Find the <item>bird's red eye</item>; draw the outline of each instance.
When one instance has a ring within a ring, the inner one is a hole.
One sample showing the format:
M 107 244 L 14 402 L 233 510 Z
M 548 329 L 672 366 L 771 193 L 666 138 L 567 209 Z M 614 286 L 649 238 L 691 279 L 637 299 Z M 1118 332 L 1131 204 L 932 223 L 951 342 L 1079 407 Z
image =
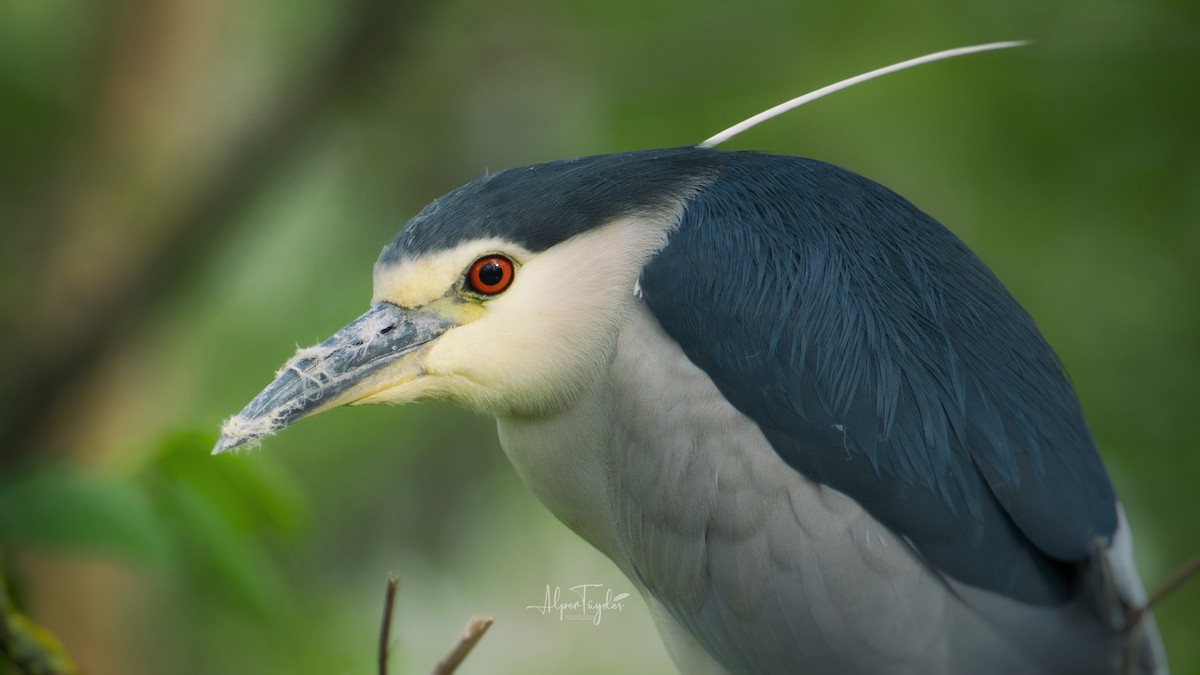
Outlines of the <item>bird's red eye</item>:
M 514 279 L 514 263 L 508 258 L 501 255 L 489 255 L 476 260 L 470 267 L 467 274 L 467 284 L 471 291 L 484 295 L 496 295 L 507 289 Z

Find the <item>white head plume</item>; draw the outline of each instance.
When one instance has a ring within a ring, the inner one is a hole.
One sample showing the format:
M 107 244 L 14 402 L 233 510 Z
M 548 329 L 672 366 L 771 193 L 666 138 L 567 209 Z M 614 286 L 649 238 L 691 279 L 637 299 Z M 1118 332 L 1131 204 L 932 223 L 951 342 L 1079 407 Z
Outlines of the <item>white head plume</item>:
M 1005 41 L 950 49 L 921 56 L 873 70 L 832 84 L 787 101 L 755 115 L 717 134 L 698 144 L 699 148 L 712 148 L 757 125 L 802 105 L 830 94 L 878 77 L 920 65 L 974 53 L 1011 48 L 1027 45 L 1028 41 Z

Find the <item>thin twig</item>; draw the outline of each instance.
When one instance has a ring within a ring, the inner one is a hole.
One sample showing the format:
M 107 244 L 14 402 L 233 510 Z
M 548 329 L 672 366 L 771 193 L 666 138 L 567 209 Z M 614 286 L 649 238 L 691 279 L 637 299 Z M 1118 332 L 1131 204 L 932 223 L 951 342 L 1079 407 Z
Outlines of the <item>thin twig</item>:
M 1192 577 L 1200 573 L 1200 553 L 1190 559 L 1175 571 L 1151 596 L 1144 607 L 1129 610 L 1128 617 L 1131 624 L 1140 620 L 1142 616 L 1148 612 Z
M 436 665 L 433 671 L 433 675 L 452 675 L 492 624 L 494 619 L 487 617 L 480 617 L 476 616 L 469 620 L 458 642 L 452 651 Z
M 378 660 L 378 675 L 387 675 L 388 667 L 388 659 L 391 637 L 391 625 L 395 601 L 399 581 L 396 576 L 389 574 L 386 587 L 384 609 L 379 643 Z

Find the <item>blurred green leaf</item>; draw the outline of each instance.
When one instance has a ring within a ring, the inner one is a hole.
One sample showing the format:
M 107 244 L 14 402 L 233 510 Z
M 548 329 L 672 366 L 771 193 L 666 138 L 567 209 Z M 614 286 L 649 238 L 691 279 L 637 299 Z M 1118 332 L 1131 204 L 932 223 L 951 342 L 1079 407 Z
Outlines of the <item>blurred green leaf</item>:
M 73 675 L 78 672 L 57 638 L 31 621 L 24 615 L 14 611 L 5 615 L 6 652 L 14 662 L 19 664 L 23 672 L 32 675 Z
M 86 554 L 111 554 L 135 561 L 152 563 L 182 576 L 185 587 L 206 589 L 206 596 L 262 616 L 285 601 L 278 573 L 269 561 L 265 545 L 272 534 L 297 532 L 305 520 L 301 499 L 289 476 L 268 461 L 248 460 L 244 457 L 213 457 L 209 454 L 215 438 L 201 433 L 177 433 L 166 436 L 139 471 L 124 478 L 102 471 L 66 466 L 48 466 L 25 470 L 0 482 L 0 544 L 15 547 L 40 547 Z
M 58 639 L 13 606 L 7 592 L 7 579 L 0 573 L 0 651 L 27 675 L 74 675 L 78 671 Z M 8 671 L 0 660 L 0 673 Z
M 10 477 L 0 483 L 0 541 L 7 545 L 43 546 L 76 552 L 110 553 L 145 562 L 160 562 L 165 558 L 166 541 L 152 505 L 142 491 L 130 483 L 102 474 L 64 466 L 51 466 L 27 470 Z
M 297 532 L 305 520 L 301 497 L 289 476 L 263 457 L 211 456 L 215 436 L 196 432 L 180 432 L 166 436 L 139 475 L 170 539 L 179 572 L 187 577 L 187 587 L 206 589 L 230 604 L 262 616 L 279 607 L 285 600 L 279 573 L 269 561 L 265 546 L 272 534 Z
M 161 478 L 152 482 L 151 490 L 170 535 L 181 573 L 187 577 L 186 587 L 200 588 L 241 609 L 265 616 L 282 603 L 284 598 L 277 572 L 269 563 L 260 542 L 233 530 L 223 511 L 196 489 L 185 483 Z
M 210 454 L 216 438 L 209 434 L 186 432 L 170 435 L 161 443 L 151 469 L 172 480 L 189 486 L 208 503 L 220 513 L 222 519 L 238 532 L 253 532 L 264 528 L 286 532 L 296 532 L 305 521 L 304 502 L 292 479 L 266 456 L 224 455 L 214 457 Z

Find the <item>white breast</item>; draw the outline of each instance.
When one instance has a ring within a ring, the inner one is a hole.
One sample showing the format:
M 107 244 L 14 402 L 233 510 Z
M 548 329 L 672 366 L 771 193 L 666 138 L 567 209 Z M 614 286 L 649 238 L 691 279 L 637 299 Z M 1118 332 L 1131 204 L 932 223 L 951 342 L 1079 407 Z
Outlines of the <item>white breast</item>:
M 843 494 L 811 482 L 783 462 L 754 423 L 729 405 L 709 378 L 686 358 L 639 300 L 621 334 L 609 378 L 570 409 L 547 418 L 500 419 L 500 439 L 518 471 L 556 516 L 612 559 L 644 593 L 670 651 L 684 673 L 716 668 L 706 650 L 733 672 L 887 672 L 891 673 L 1038 672 L 1034 654 L 1019 633 L 1022 624 L 1062 627 L 1060 610 L 1027 607 L 981 591 L 969 607 L 898 538 Z M 980 606 L 1015 612 L 997 626 Z

